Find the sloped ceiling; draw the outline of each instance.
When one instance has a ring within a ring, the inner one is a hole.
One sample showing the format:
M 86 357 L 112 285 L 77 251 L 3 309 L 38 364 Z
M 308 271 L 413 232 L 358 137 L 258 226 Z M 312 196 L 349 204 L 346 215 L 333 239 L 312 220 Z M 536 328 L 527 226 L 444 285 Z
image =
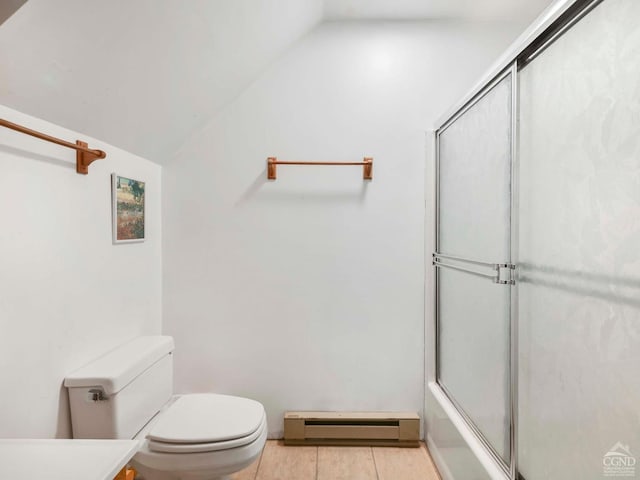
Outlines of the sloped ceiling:
M 264 69 L 290 46 L 324 19 L 331 20 L 457 18 L 479 20 L 533 19 L 551 0 L 177 0 L 30 0 L 20 7 L 24 0 L 6 0 L 13 5 L 6 12 L 7 20 L 0 25 L 0 104 L 92 136 L 159 163 L 164 163 L 223 106 L 240 94 Z
M 0 103 L 23 112 L 90 135 L 159 163 L 164 162 L 223 105 L 239 94 L 274 59 L 322 19 L 322 0 L 30 0 L 0 26 Z
M 384 19 L 407 20 L 445 18 L 486 21 L 506 21 L 523 19 L 533 21 L 553 0 L 325 0 L 325 18 L 329 20 L 345 20 L 349 19 L 364 20 L 377 20 Z

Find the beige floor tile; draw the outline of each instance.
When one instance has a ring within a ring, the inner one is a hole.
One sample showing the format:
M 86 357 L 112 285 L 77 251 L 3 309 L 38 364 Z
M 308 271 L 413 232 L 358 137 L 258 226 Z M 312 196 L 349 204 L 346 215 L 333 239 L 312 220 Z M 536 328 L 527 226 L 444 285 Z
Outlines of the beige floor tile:
M 255 462 L 241 471 L 231 476 L 231 480 L 255 480 L 261 459 L 261 455 Z
M 370 447 L 318 447 L 318 470 L 317 480 L 377 480 L 377 477 L 372 452 Z
M 256 480 L 316 480 L 317 456 L 317 447 L 287 447 L 280 441 L 268 441 L 263 452 L 262 457 L 256 478 Z
M 372 448 L 379 480 L 441 480 L 424 446 L 419 448 L 376 447 Z
M 421 443 L 421 447 L 419 447 L 425 451 L 428 458 L 428 461 L 431 466 L 431 469 L 433 473 L 436 480 L 441 480 L 441 477 L 433 459 L 425 443 Z

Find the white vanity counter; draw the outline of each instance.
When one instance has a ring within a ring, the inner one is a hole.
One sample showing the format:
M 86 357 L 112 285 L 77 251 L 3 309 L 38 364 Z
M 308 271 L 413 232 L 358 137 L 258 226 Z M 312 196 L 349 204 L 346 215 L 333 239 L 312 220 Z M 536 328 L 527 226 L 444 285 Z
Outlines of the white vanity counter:
M 73 440 L 51 439 L 0 439 L 0 480 L 112 480 L 134 455 L 137 451 L 138 441 L 132 440 Z

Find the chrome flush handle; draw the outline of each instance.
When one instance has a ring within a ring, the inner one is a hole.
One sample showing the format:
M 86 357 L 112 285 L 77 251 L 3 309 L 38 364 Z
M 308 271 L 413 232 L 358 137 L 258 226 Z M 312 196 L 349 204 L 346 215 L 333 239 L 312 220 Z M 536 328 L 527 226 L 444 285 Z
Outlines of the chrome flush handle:
M 103 394 L 105 393 L 100 389 L 90 389 L 89 392 L 89 399 L 95 402 L 102 401 L 106 401 L 107 397 Z

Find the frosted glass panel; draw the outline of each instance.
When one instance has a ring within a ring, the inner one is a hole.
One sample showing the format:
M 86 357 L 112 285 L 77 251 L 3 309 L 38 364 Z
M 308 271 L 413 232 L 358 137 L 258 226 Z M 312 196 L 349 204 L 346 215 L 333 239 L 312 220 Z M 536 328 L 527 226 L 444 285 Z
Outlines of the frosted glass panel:
M 440 381 L 499 454 L 508 462 L 509 456 L 509 340 L 508 336 L 509 304 L 509 287 L 505 285 L 496 285 L 489 280 L 453 270 L 438 269 L 439 317 Z
M 440 135 L 440 163 L 439 167 L 440 189 L 439 200 L 440 212 L 439 248 L 440 252 L 492 262 L 507 261 L 509 257 L 510 211 L 511 109 L 511 76 L 509 75 L 459 118 Z
M 624 455 L 624 448 L 640 461 L 640 226 L 640 0 L 606 0 L 521 71 L 520 207 L 519 351 L 519 469 L 527 480 L 591 480 L 609 478 L 604 456 L 611 450 Z M 640 478 L 640 466 L 636 466 L 631 478 Z
M 439 252 L 486 262 L 509 262 L 510 255 L 511 77 L 507 76 L 481 99 L 439 135 Z M 439 381 L 507 464 L 510 458 L 509 443 L 510 426 L 509 407 L 509 317 L 510 294 L 508 286 L 498 285 L 487 279 L 452 270 L 438 269 L 438 341 Z M 483 267 L 465 265 L 476 270 Z

